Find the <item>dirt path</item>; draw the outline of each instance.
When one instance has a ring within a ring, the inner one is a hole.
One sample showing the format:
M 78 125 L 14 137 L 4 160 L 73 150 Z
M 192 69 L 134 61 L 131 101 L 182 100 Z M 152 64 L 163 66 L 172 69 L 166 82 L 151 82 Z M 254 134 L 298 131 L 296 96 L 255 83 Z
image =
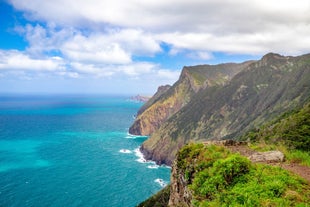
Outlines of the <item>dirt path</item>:
M 280 166 L 280 167 L 289 171 L 293 173 L 298 175 L 308 181 L 309 184 L 310 182 L 310 168 L 306 166 L 303 166 L 299 164 L 295 163 L 277 163 L 272 165 L 275 165 Z
M 291 163 L 281 162 L 279 163 L 265 163 L 267 164 L 275 166 L 278 166 L 291 172 L 298 175 L 308 181 L 309 184 L 310 182 L 310 167 L 299 165 L 301 164 L 295 163 Z M 240 146 L 226 146 L 227 148 L 233 152 L 238 153 L 239 153 L 244 156 L 248 157 L 257 152 L 251 149 L 247 146 L 246 145 L 242 145 Z

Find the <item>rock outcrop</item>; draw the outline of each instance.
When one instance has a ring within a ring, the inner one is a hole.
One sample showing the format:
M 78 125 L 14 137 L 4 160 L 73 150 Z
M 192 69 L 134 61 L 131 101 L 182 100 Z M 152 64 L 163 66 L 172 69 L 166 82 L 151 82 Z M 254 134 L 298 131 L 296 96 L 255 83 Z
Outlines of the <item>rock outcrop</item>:
M 259 162 L 270 163 L 274 163 L 283 162 L 284 160 L 284 154 L 282 152 L 278 151 L 269 151 L 265 152 L 257 152 L 248 157 L 252 162 Z
M 185 177 L 184 171 L 183 173 L 181 169 L 180 170 L 176 164 L 172 167 L 170 183 L 170 196 L 168 206 L 191 206 L 192 197 L 192 193 L 188 186 L 188 183 Z

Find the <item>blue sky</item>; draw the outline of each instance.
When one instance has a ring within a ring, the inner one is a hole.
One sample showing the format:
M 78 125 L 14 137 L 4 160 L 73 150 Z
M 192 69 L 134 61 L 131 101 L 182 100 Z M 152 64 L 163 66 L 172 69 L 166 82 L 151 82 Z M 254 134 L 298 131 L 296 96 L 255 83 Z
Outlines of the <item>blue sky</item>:
M 216 64 L 226 62 L 240 62 L 251 59 L 259 59 L 263 55 L 269 52 L 275 52 L 285 55 L 299 55 L 309 52 L 310 38 L 310 1 L 272 0 L 225 0 L 221 1 L 213 0 L 150 0 L 146 1 L 134 0 L 123 1 L 119 0 L 110 1 L 104 0 L 55 0 L 51 1 L 43 0 L 0 0 L 0 87 L 0 93 L 82 93 L 117 94 L 143 94 L 150 95 L 154 93 L 159 85 L 168 84 L 173 84 L 178 78 L 183 66 L 202 64 Z

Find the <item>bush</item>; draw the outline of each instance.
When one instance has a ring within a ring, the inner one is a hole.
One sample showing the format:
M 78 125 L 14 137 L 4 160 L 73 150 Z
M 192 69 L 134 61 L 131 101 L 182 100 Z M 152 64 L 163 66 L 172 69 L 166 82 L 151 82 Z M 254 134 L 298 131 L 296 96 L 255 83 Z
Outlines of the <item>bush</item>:
M 253 164 L 246 158 L 238 154 L 233 154 L 224 148 L 216 146 L 207 146 L 191 144 L 187 146 L 182 155 L 184 161 L 182 170 L 178 173 L 187 172 L 187 176 L 189 180 L 189 187 L 192 192 L 193 198 L 192 202 L 193 206 L 258 206 L 306 206 L 310 201 L 310 187 L 302 180 L 290 174 L 286 171 L 280 168 L 261 164 Z

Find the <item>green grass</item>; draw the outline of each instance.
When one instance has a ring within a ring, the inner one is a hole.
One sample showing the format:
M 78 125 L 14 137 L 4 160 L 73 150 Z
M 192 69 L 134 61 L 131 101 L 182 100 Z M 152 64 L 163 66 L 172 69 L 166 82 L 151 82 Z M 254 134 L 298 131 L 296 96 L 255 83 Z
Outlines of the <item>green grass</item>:
M 250 148 L 256 151 L 262 151 L 278 150 L 284 153 L 286 162 L 298 163 L 302 165 L 310 167 L 310 153 L 307 151 L 292 149 L 282 143 L 283 144 L 269 144 L 266 142 L 262 141 L 260 142 L 256 142 L 249 144 Z
M 302 179 L 280 168 L 262 164 L 253 164 L 246 158 L 238 154 L 234 154 L 222 147 L 214 146 L 205 146 L 201 144 L 191 144 L 184 147 L 179 153 L 177 159 L 177 164 L 179 168 L 179 174 L 184 175 L 193 194 L 192 204 L 195 206 L 276 206 L 307 206 L 310 202 L 310 186 Z
M 170 185 L 168 185 L 157 193 L 141 203 L 136 207 L 164 207 L 168 206 L 169 199 L 170 193 Z
M 306 166 L 310 166 L 310 102 L 308 101 L 303 107 L 283 114 L 274 120 L 269 122 L 265 124 L 259 128 L 252 130 L 240 137 L 241 140 L 251 140 L 251 148 L 257 151 L 279 150 L 285 154 L 286 161 L 290 162 L 299 163 Z
M 289 152 L 290 153 L 285 154 L 288 161 L 289 160 L 290 162 L 299 163 L 306 166 L 310 167 L 310 154 L 307 152 L 302 151 L 298 150 L 293 150 Z

